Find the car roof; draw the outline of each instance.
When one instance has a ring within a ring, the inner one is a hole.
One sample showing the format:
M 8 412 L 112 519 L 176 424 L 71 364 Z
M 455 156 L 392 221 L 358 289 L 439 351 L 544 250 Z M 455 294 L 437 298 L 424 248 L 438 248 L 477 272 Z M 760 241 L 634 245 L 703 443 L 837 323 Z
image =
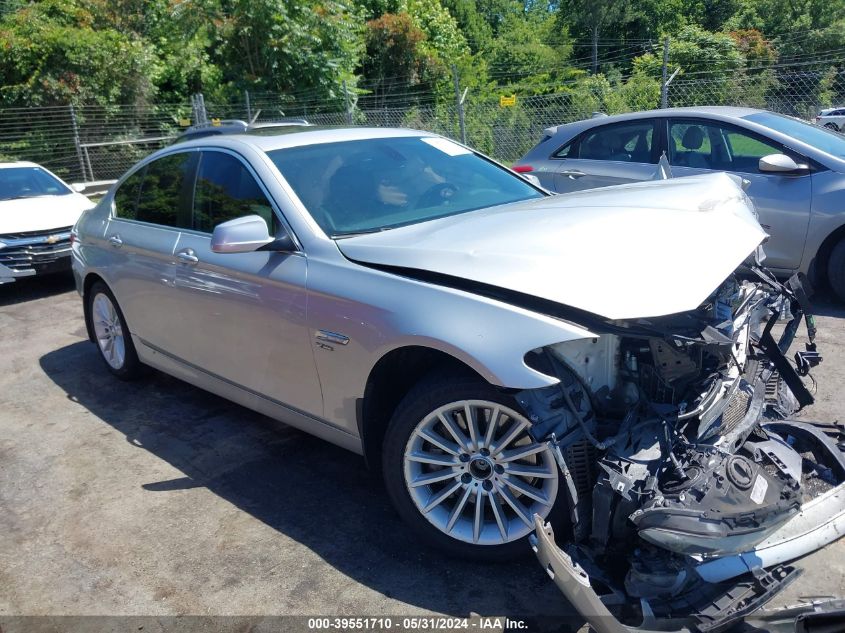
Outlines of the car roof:
M 658 116 L 662 117 L 673 116 L 691 116 L 702 115 L 725 119 L 731 119 L 742 118 L 751 114 L 765 112 L 765 110 L 746 107 L 726 106 L 701 106 L 697 107 L 682 107 L 650 110 L 583 119 L 578 121 L 548 128 L 545 133 L 552 135 L 565 131 L 579 132 L 592 127 L 609 123 L 653 118 Z
M 0 163 L 0 169 L 6 168 L 10 168 L 31 167 L 37 168 L 42 167 L 35 163 L 27 161 L 16 161 L 14 162 L 6 162 Z
M 209 136 L 184 141 L 177 146 L 181 148 L 199 147 L 212 145 L 224 147 L 247 144 L 265 152 L 281 149 L 327 143 L 384 138 L 437 136 L 433 133 L 401 128 L 290 126 L 287 128 L 271 129 L 260 129 L 249 132 Z

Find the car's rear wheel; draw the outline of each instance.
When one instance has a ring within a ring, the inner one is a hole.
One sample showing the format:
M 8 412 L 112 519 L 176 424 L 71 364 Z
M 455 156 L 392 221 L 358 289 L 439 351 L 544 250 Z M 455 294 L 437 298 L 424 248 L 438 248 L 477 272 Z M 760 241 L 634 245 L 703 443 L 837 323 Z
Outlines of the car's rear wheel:
M 528 433 L 530 423 L 514 400 L 478 378 L 451 376 L 429 377 L 410 391 L 396 410 L 385 437 L 383 464 L 386 487 L 398 512 L 422 540 L 452 555 L 484 561 L 508 560 L 530 551 L 526 541 L 533 528 L 533 516 L 538 513 L 544 519 L 559 513 L 558 470 L 552 453 L 545 443 L 535 443 Z
M 138 358 L 128 327 L 113 294 L 103 282 L 96 282 L 91 287 L 87 296 L 89 303 L 87 313 L 98 350 L 108 369 L 116 376 L 125 380 L 136 379 L 142 375 L 144 367 Z
M 845 302 L 845 239 L 841 239 L 832 250 L 828 262 L 828 280 L 831 288 L 840 301 Z

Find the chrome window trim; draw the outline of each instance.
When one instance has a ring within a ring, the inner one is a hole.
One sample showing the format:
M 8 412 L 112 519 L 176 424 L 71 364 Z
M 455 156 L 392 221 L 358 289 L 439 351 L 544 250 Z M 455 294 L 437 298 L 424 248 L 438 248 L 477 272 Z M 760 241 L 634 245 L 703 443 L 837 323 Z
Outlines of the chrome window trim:
M 179 148 L 145 159 L 125 174 L 116 184 L 110 195 L 109 206 L 109 219 L 145 226 L 160 228 L 177 232 L 210 237 L 211 233 L 185 228 L 168 225 L 163 225 L 136 219 L 126 218 L 117 215 L 114 200 L 114 195 L 127 179 L 154 162 L 175 154 L 185 154 L 215 151 L 229 154 L 241 162 L 258 184 L 262 192 L 271 204 L 271 209 L 282 227 L 292 239 L 295 247 L 294 253 L 304 253 L 301 242 L 282 212 L 278 204 L 247 159 L 236 152 L 227 148 L 208 146 L 197 146 L 188 148 Z M 195 194 L 197 170 L 195 170 L 191 203 L 193 208 L 193 199 Z

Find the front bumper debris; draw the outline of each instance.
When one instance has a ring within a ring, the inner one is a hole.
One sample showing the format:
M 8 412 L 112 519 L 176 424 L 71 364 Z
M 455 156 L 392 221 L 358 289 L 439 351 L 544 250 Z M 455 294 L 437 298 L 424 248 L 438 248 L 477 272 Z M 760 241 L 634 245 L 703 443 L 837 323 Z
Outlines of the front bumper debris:
M 541 565 L 565 596 L 597 633 L 655 632 L 722 633 L 746 623 L 801 573 L 789 563 L 823 547 L 845 534 L 845 425 L 793 420 L 792 416 L 815 400 L 802 379 L 822 360 L 815 343 L 816 328 L 800 275 L 782 285 L 758 268 L 756 290 L 736 292 L 729 286 L 714 293 L 709 308 L 717 318 L 701 331 L 701 339 L 680 330 L 685 316 L 634 324 L 652 331 L 628 329 L 616 342 L 605 342 L 606 358 L 618 360 L 616 384 L 597 392 L 584 387 L 598 374 L 577 369 L 574 359 L 587 365 L 589 351 L 559 347 L 533 362 L 559 378 L 559 388 L 519 392 L 516 397 L 535 424 L 536 441 L 548 441 L 563 474 L 573 527 L 570 539 L 557 545 L 552 527 L 537 517 L 530 541 Z M 786 355 L 801 323 L 806 323 L 808 342 L 792 362 Z M 814 607 L 798 611 L 828 617 L 841 606 Z M 772 334 L 777 321 L 787 321 L 778 340 Z
M 587 622 L 595 633 L 652 633 L 671 631 L 682 633 L 714 633 L 725 630 L 764 605 L 800 575 L 800 570 L 790 566 L 777 566 L 767 570 L 760 570 L 743 580 L 725 588 L 718 598 L 711 600 L 704 598 L 694 611 L 685 617 L 656 619 L 647 601 L 640 599 L 641 623 L 635 626 L 625 625 L 615 616 L 592 586 L 590 576 L 575 560 L 557 546 L 551 526 L 535 514 L 535 532 L 530 539 L 534 551 L 543 567 L 567 599 Z M 612 592 L 603 597 L 609 602 L 618 604 L 619 596 Z

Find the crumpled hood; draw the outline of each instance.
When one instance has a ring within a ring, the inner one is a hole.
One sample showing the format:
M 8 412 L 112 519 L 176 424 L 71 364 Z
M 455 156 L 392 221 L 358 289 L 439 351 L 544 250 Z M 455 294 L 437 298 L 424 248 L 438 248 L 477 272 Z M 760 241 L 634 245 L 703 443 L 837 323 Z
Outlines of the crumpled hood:
M 381 232 L 336 240 L 344 256 L 361 263 L 429 271 L 525 293 L 613 319 L 654 317 L 696 309 L 754 250 L 767 236 L 755 218 L 751 202 L 732 177 L 722 173 L 596 189 L 485 209 Z
M 0 201 L 0 235 L 4 234 L 48 230 L 73 226 L 83 211 L 93 207 L 93 203 L 86 196 L 76 193 L 59 196 L 44 196 Z

